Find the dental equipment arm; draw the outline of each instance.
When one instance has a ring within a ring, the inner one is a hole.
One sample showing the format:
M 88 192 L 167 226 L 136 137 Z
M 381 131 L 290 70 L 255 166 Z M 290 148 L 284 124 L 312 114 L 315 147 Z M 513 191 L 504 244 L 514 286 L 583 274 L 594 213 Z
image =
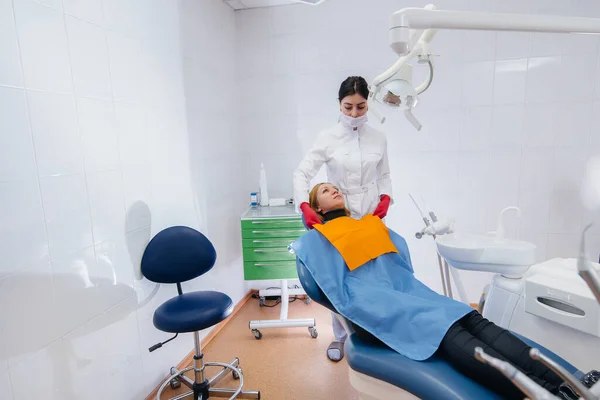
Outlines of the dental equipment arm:
M 567 371 L 561 366 L 552 360 L 542 354 L 538 349 L 532 348 L 530 351 L 530 357 L 535 360 L 539 360 L 549 368 L 551 369 L 559 376 L 580 396 L 585 399 L 591 400 L 595 398 L 589 390 L 577 379 Z
M 600 278 L 595 268 L 589 263 L 587 259 L 585 241 L 586 243 L 585 236 L 586 232 L 591 228 L 592 224 L 588 224 L 583 232 L 582 237 L 580 249 L 580 253 L 577 266 L 578 266 L 579 274 L 585 281 L 592 291 L 598 302 L 600 303 Z
M 525 394 L 532 400 L 554 400 L 558 398 L 536 383 L 509 363 L 493 357 L 485 353 L 481 347 L 477 347 L 475 350 L 475 358 L 484 363 L 496 368 L 512 382 Z

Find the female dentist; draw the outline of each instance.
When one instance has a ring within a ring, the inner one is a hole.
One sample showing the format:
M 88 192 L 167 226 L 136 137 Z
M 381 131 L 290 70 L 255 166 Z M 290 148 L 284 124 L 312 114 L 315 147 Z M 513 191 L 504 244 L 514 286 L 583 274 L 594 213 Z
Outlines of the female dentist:
M 314 225 L 322 223 L 317 214 L 309 207 L 309 191 L 311 187 L 311 181 L 325 163 L 329 182 L 338 187 L 353 218 L 359 219 L 368 214 L 372 214 L 384 219 L 392 200 L 392 189 L 387 151 L 387 141 L 385 135 L 367 124 L 367 99 L 369 95 L 368 85 L 364 78 L 352 76 L 342 82 L 338 95 L 341 113 L 338 124 L 320 133 L 315 143 L 294 172 L 293 182 L 295 203 L 299 205 L 307 225 L 311 230 Z M 328 346 L 327 355 L 333 361 L 339 361 L 344 357 L 343 346 L 348 334 L 333 312 L 332 321 L 335 340 Z

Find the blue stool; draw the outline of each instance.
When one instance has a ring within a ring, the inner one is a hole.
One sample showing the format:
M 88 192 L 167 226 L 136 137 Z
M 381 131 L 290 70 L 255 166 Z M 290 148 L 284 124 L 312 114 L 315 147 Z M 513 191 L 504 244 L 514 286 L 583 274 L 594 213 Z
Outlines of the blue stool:
M 193 332 L 195 350 L 194 365 L 180 371 L 171 367 L 171 376 L 160 386 L 156 399 L 160 400 L 160 395 L 168 384 L 173 388 L 177 388 L 182 383 L 192 390 L 171 400 L 186 398 L 193 394 L 193 400 L 205 400 L 210 397 L 260 399 L 260 392 L 243 391 L 243 376 L 237 356 L 230 364 L 214 362 L 204 362 L 200 341 L 199 331 L 214 326 L 229 317 L 233 310 L 234 304 L 230 297 L 223 293 L 214 291 L 198 291 L 183 294 L 181 283 L 197 278 L 212 269 L 216 260 L 216 251 L 211 242 L 201 233 L 188 227 L 177 226 L 165 229 L 156 235 L 149 243 L 144 252 L 141 263 L 142 274 L 152 282 L 167 284 L 176 284 L 179 295 L 163 303 L 154 313 L 153 324 L 159 330 L 176 334 L 171 339 L 153 346 L 148 350 L 152 352 L 172 340 L 180 333 Z M 227 375 L 230 370 L 234 379 L 239 379 L 238 389 L 225 389 L 212 387 Z M 209 381 L 205 376 L 205 366 L 213 366 L 222 367 L 221 371 Z M 193 370 L 196 378 L 192 380 L 183 374 Z

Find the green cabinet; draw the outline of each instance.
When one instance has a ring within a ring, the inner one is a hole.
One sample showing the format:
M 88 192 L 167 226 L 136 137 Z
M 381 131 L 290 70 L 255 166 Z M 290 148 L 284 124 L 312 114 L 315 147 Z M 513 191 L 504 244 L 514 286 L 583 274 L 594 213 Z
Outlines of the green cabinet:
M 288 247 L 294 240 L 306 232 L 300 214 L 296 213 L 293 206 L 279 206 L 275 207 L 250 207 L 244 214 L 241 219 L 243 257 L 244 263 L 244 280 L 297 279 L 296 262 L 295 256 L 289 252 Z

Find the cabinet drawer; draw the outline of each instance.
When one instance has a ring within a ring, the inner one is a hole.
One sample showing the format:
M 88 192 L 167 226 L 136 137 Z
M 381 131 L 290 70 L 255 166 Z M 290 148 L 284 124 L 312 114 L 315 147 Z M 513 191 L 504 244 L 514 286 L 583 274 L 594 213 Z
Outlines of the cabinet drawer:
M 304 224 L 300 218 L 270 218 L 266 219 L 242 220 L 242 229 L 246 229 L 253 230 L 258 229 L 262 230 L 267 229 L 275 229 L 279 230 L 284 229 L 304 229 Z
M 295 261 L 295 255 L 289 252 L 286 247 L 272 248 L 243 248 L 243 257 L 244 261 L 260 262 L 263 261 Z
M 271 239 L 268 238 L 264 239 L 243 239 L 242 242 L 243 248 L 266 248 L 279 247 L 286 248 L 297 239 L 295 238 L 273 238 Z
M 292 239 L 300 237 L 300 236 L 307 231 L 303 227 L 294 229 L 293 228 L 279 229 L 264 229 L 260 228 L 252 229 L 242 229 L 242 239 L 256 239 L 275 238 L 279 239 L 284 238 L 292 238 Z
M 244 262 L 244 280 L 259 280 L 282 279 L 298 279 L 296 264 L 295 260 L 293 261 L 278 261 L 256 262 Z

